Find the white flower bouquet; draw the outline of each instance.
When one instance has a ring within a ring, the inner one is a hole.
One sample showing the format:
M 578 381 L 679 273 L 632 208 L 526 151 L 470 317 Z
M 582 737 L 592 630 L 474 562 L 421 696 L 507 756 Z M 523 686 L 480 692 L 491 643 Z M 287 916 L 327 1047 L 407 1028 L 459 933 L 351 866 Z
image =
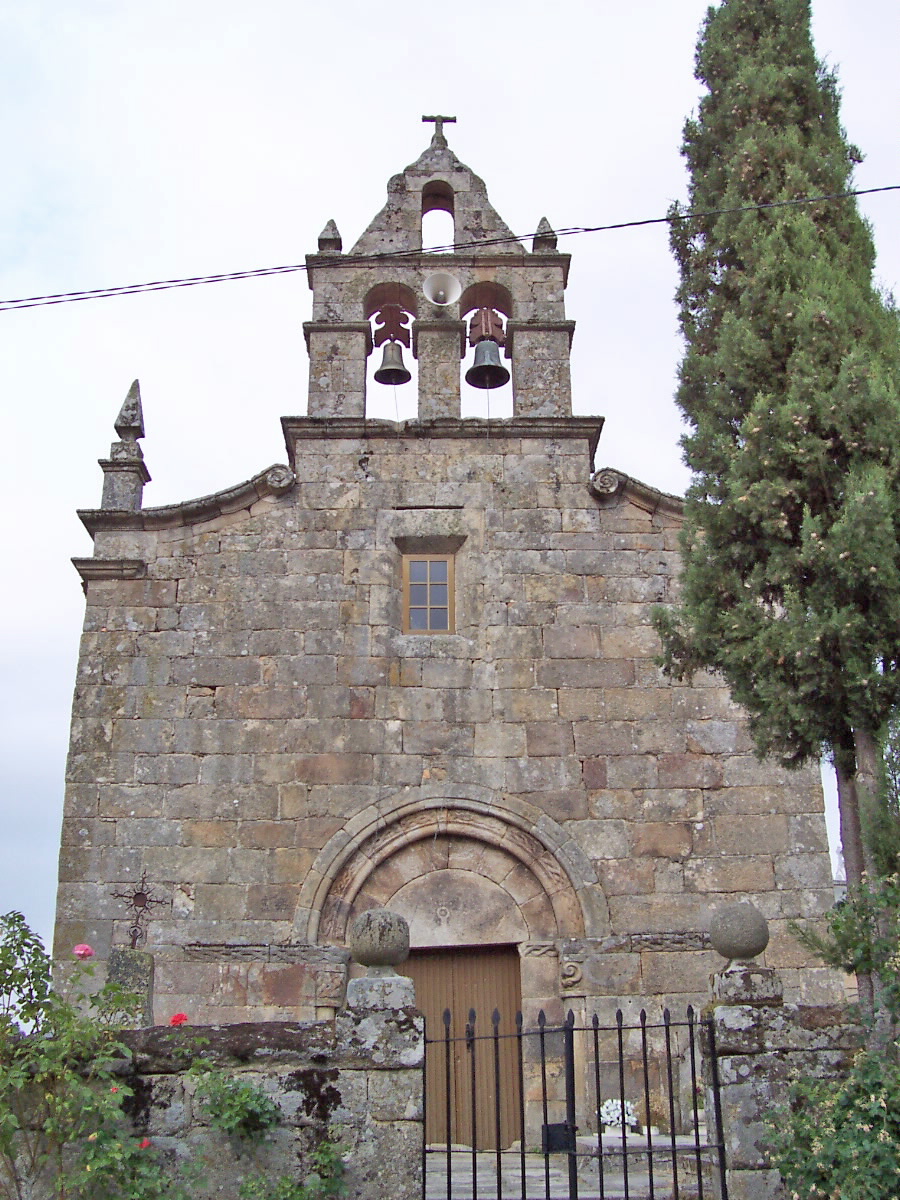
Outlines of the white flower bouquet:
M 603 1125 L 610 1127 L 620 1127 L 624 1124 L 627 1128 L 633 1128 L 637 1123 L 637 1117 L 632 1102 L 624 1101 L 624 1113 L 622 1102 L 618 1099 L 609 1098 L 602 1103 L 600 1110 L 600 1118 Z

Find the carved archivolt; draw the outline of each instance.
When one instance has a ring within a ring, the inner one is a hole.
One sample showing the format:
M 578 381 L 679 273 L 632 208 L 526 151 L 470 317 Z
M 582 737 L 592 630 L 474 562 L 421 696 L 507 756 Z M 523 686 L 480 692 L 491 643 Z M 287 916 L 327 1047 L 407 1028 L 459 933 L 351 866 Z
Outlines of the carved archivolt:
M 514 809 L 474 796 L 449 798 L 420 794 L 414 798 L 404 796 L 359 814 L 321 850 L 301 890 L 294 929 L 294 940 L 323 944 L 346 944 L 347 926 L 355 910 L 386 903 L 415 889 L 415 880 L 446 869 L 448 885 L 465 886 L 465 873 L 502 907 L 504 894 L 509 898 L 508 922 L 517 920 L 528 941 L 551 942 L 559 937 L 577 937 L 585 934 L 584 892 L 597 882 L 591 863 L 557 823 L 520 802 Z

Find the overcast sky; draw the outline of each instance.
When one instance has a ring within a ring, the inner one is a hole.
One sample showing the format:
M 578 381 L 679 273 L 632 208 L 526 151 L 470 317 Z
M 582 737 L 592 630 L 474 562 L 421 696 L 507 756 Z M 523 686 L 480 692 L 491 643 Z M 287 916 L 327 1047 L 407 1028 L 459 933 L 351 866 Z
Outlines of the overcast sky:
M 660 216 L 687 191 L 679 149 L 682 122 L 697 102 L 693 57 L 703 0 L 508 2 L 476 6 L 396 0 L 390 5 L 273 0 L 127 0 L 0 0 L 0 295 L 1 299 L 302 262 L 328 218 L 335 218 L 348 249 L 384 201 L 386 180 L 418 156 L 432 131 L 419 120 L 424 112 L 456 114 L 446 133 L 459 157 L 486 180 L 492 202 L 515 232 L 529 233 L 543 214 L 558 228 Z M 230 486 L 285 457 L 278 418 L 304 412 L 308 364 L 300 326 L 311 308 L 306 278 L 299 274 L 0 314 L 5 587 L 0 644 L 3 833 L 0 839 L 0 912 L 19 907 L 45 936 L 51 930 L 65 753 L 83 598 L 70 558 L 92 553 L 74 509 L 99 506 L 102 476 L 95 460 L 108 453 L 114 418 L 133 378 L 140 377 L 146 422 L 147 506 L 178 501 Z M 572 357 L 576 412 L 606 416 L 597 465 L 612 465 L 665 490 L 680 492 L 686 484 L 672 390 L 679 349 L 673 296 L 676 280 L 664 226 L 572 237 L 559 246 L 573 255 L 567 311 L 578 322 Z M 856 177 L 859 188 L 900 183 L 898 151 L 900 9 L 894 0 L 814 0 L 817 52 L 840 71 L 845 127 L 867 156 Z M 875 231 L 881 282 L 895 289 L 900 278 L 900 192 L 862 200 Z M 393 389 L 381 389 L 379 415 L 393 416 Z M 401 417 L 411 415 L 412 387 L 397 391 Z

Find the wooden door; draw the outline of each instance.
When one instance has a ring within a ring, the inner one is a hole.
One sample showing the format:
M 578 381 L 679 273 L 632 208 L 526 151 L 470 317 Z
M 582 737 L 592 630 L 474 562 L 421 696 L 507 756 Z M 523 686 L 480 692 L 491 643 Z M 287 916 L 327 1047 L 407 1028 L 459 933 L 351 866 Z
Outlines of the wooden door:
M 496 1124 L 497 1073 L 494 1055 L 491 1015 L 496 1008 L 500 1012 L 499 1067 L 500 1138 L 503 1149 L 520 1137 L 521 1101 L 515 1016 L 521 1005 L 520 959 L 515 945 L 476 949 L 413 951 L 401 970 L 415 980 L 417 1006 L 425 1015 L 428 1044 L 426 1064 L 426 1142 L 433 1145 L 447 1142 L 447 1102 L 449 1094 L 452 1143 L 473 1145 L 472 1067 L 474 1054 L 475 1093 L 474 1128 L 479 1150 L 497 1147 Z M 470 1009 L 476 1010 L 475 1043 L 466 1045 L 465 1032 Z M 442 1013 L 448 1008 L 451 1013 L 450 1035 L 452 1040 L 449 1057 L 443 1044 L 445 1027 Z

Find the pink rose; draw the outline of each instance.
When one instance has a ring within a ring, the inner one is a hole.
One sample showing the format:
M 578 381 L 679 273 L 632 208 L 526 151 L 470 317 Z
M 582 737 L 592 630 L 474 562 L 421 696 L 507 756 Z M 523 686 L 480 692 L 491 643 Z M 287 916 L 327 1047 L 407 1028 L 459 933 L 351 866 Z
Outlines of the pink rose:
M 94 956 L 95 952 L 90 945 L 82 943 L 75 946 L 72 951 L 73 955 L 80 960 L 86 960 Z
M 169 1022 L 170 1026 L 179 1026 L 188 1022 L 188 1015 L 182 1012 L 180 1012 L 175 1014 L 171 1017 Z

